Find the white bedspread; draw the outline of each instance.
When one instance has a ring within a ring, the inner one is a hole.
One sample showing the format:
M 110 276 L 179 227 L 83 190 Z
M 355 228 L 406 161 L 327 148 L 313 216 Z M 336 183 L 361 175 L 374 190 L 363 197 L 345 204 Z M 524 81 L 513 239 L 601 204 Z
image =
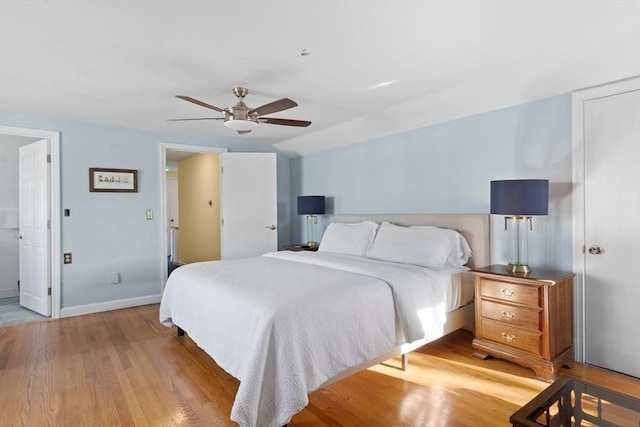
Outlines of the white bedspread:
M 242 426 L 282 426 L 308 404 L 308 393 L 316 389 L 328 379 L 348 368 L 372 359 L 397 345 L 428 336 L 429 325 L 441 326 L 445 319 L 445 293 L 443 284 L 453 271 L 436 272 L 426 268 L 329 254 L 283 251 L 249 259 L 189 264 L 174 270 L 167 283 L 160 308 L 160 321 L 167 326 L 178 325 L 224 369 L 241 381 L 230 417 Z

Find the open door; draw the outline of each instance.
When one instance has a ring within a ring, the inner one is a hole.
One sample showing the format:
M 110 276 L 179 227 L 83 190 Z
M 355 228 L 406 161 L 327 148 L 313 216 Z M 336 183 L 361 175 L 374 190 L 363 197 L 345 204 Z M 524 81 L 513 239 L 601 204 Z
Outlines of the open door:
M 221 216 L 222 220 L 221 235 L 221 259 L 229 259 L 259 256 L 265 253 L 277 250 L 277 186 L 276 153 L 221 153 Z
M 50 261 L 49 200 L 49 190 L 50 185 L 48 155 L 49 142 L 45 139 L 19 148 L 19 204 L 20 214 L 18 239 L 20 240 L 19 250 L 20 304 L 25 307 L 46 316 L 51 316 L 50 273 L 49 265 Z

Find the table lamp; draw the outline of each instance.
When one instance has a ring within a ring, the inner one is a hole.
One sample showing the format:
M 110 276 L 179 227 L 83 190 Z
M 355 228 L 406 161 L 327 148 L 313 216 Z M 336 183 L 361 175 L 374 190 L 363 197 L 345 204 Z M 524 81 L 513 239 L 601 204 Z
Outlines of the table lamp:
M 532 229 L 532 215 L 548 215 L 548 201 L 549 181 L 542 179 L 530 179 L 528 180 L 505 180 L 491 181 L 490 208 L 490 213 L 505 215 L 505 230 L 510 230 L 510 261 L 506 271 L 514 273 L 521 273 L 526 274 L 530 272 L 530 268 L 528 264 L 528 231 Z
M 307 215 L 307 237 L 308 241 L 306 245 L 313 248 L 318 247 L 318 242 L 315 241 L 314 232 L 314 227 L 317 222 L 317 215 L 321 215 L 325 214 L 325 196 L 298 196 L 297 201 L 297 209 L 298 215 Z

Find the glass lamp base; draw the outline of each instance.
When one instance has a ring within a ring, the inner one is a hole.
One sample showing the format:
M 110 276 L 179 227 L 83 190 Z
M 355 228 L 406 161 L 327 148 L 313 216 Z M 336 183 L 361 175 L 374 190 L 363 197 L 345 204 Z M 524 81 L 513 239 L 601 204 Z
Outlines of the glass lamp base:
M 317 248 L 319 243 L 315 241 L 315 234 L 314 225 L 317 224 L 317 215 L 307 215 L 307 238 L 308 240 L 305 246 L 309 246 L 311 248 Z
M 526 274 L 530 272 L 530 268 L 528 265 L 528 232 L 530 227 L 527 227 L 527 225 L 531 226 L 531 216 L 520 216 L 516 215 L 505 218 L 505 226 L 510 230 L 511 254 L 509 263 L 507 267 L 508 272 L 520 274 Z

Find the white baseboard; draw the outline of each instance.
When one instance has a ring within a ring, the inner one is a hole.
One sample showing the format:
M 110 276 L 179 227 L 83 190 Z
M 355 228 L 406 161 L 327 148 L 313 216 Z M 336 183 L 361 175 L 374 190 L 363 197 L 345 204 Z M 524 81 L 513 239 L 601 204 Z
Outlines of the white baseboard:
M 19 296 L 19 290 L 17 289 L 0 289 L 0 298 L 7 298 Z
M 161 301 L 161 294 L 156 295 L 152 295 L 105 302 L 85 305 L 61 308 L 61 318 L 95 313 L 132 307 L 158 303 Z

